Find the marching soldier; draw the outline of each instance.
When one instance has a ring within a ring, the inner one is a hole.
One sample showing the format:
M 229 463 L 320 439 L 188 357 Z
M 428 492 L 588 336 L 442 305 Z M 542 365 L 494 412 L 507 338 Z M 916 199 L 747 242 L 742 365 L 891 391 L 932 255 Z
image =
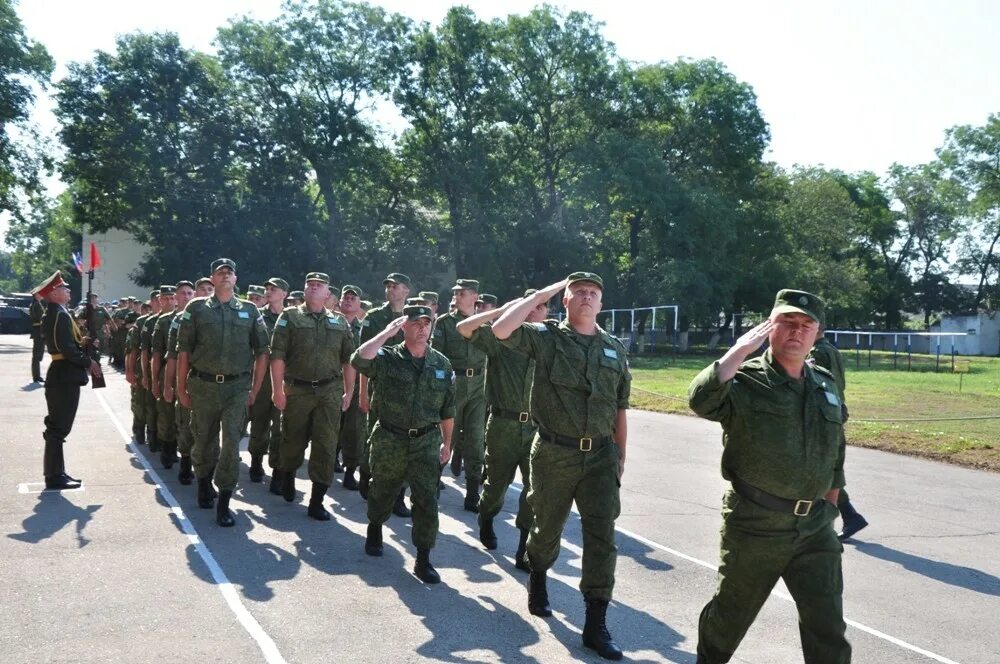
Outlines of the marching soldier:
M 413 524 L 411 538 L 418 551 L 413 573 L 427 584 L 439 583 L 440 577 L 430 561 L 429 554 L 435 544 L 438 527 L 437 487 L 440 475 L 440 466 L 450 455 L 450 442 L 454 419 L 454 375 L 447 359 L 428 345 L 432 316 L 428 306 L 404 307 L 404 316 L 396 319 L 360 347 L 352 357 L 352 363 L 359 371 L 378 381 L 373 396 L 375 409 L 379 414 L 370 437 L 372 475 L 368 505 L 369 524 L 365 544 L 366 555 L 381 556 L 383 552 L 382 525 L 388 518 L 399 491 L 405 481 L 411 487 Z M 404 337 L 403 343 L 386 346 L 401 330 Z
M 281 412 L 274 405 L 271 397 L 272 391 L 270 371 L 266 371 L 260 392 L 249 410 L 250 430 L 249 449 L 251 460 L 249 475 L 251 482 L 261 482 L 264 476 L 263 459 L 264 453 L 268 455 L 269 466 L 273 469 L 279 467 L 279 453 L 278 449 L 281 433 Z M 283 304 L 289 288 L 288 283 L 280 277 L 271 277 L 264 286 L 264 303 L 259 308 L 269 339 L 273 333 L 275 323 L 284 308 Z
M 228 528 L 236 524 L 228 504 L 238 482 L 240 429 L 246 417 L 247 407 L 252 405 L 263 381 L 267 363 L 268 342 L 266 328 L 258 310 L 249 303 L 234 296 L 237 278 L 235 261 L 220 257 L 211 264 L 211 278 L 215 291 L 211 297 L 193 299 L 179 317 L 181 325 L 178 331 L 177 392 L 181 404 L 192 411 L 194 442 L 192 457 L 195 475 L 198 479 L 198 506 L 209 510 L 214 505 L 213 478 L 219 490 L 216 518 L 218 525 Z M 221 430 L 222 443 L 220 451 L 217 427 Z
M 582 643 L 606 659 L 621 659 L 623 654 L 606 627 L 606 614 L 614 586 L 617 549 L 615 545 L 615 521 L 620 511 L 620 484 L 626 458 L 627 420 L 631 380 L 624 345 L 597 325 L 596 318 L 601 308 L 604 281 L 592 272 L 574 272 L 565 280 L 540 290 L 509 309 L 492 325 L 495 337 L 508 347 L 528 355 L 535 361 L 530 413 L 539 427 L 531 450 L 529 504 L 535 516 L 526 547 L 530 567 L 528 605 L 530 614 L 550 617 L 545 575 L 558 556 L 562 531 L 574 501 L 580 513 L 583 531 L 583 565 L 580 586 L 587 607 Z M 567 320 L 522 325 L 530 313 L 562 290 Z
M 357 491 L 358 487 L 354 472 L 361 465 L 361 457 L 367 435 L 366 414 L 360 409 L 360 380 L 356 380 L 350 406 L 347 410 L 343 412 L 339 440 L 345 468 L 342 483 L 343 488 Z M 356 341 L 360 339 L 364 327 L 361 306 L 362 289 L 353 285 L 346 285 L 342 288 L 340 301 L 341 313 L 346 319 Z
M 456 301 L 456 310 L 438 318 L 434 327 L 433 347 L 448 358 L 456 372 L 456 429 L 460 432 L 461 448 L 455 450 L 454 454 L 460 454 L 466 469 L 466 495 L 463 509 L 478 513 L 479 491 L 483 475 L 486 413 L 485 408 L 485 382 L 486 354 L 471 343 L 457 331 L 457 325 L 475 313 L 475 304 L 478 297 L 479 281 L 459 278 L 452 288 Z
M 271 360 L 272 401 L 282 413 L 282 436 L 280 446 L 280 469 L 274 469 L 274 476 L 281 476 L 283 497 L 290 502 L 295 499 L 295 475 L 304 458 L 305 449 L 311 443 L 308 469 L 312 488 L 307 514 L 322 522 L 332 518 L 322 505 L 325 495 L 334 478 L 334 466 L 342 412 L 348 409 L 354 390 L 356 372 L 349 362 L 356 345 L 345 317 L 326 309 L 324 303 L 329 295 L 329 275 L 311 271 L 305 278 L 305 303 L 297 307 L 286 308 L 277 319 L 272 337 Z
M 141 333 L 146 319 L 152 314 L 154 303 L 158 308 L 159 291 L 151 292 L 149 303 L 141 303 L 140 308 L 140 314 L 132 323 L 126 337 L 126 381 L 131 385 L 131 408 L 133 416 L 133 438 L 137 445 L 145 445 L 149 431 L 149 422 L 147 418 L 146 403 L 143 385 L 143 371 L 141 359 Z
M 265 303 L 265 286 L 253 284 L 248 287 L 247 292 L 247 300 L 251 302 L 255 307 L 262 308 Z
M 171 469 L 177 457 L 179 434 L 177 420 L 177 410 L 175 402 L 174 384 L 175 374 L 168 374 L 166 370 L 167 355 L 169 348 L 169 332 L 173 328 L 176 317 L 194 295 L 194 285 L 189 281 L 181 281 L 175 286 L 161 287 L 161 294 L 165 288 L 174 295 L 171 308 L 160 315 L 154 327 L 150 352 L 153 393 L 157 398 L 157 419 L 158 435 L 161 446 L 161 462 L 164 468 Z M 168 377 L 171 389 L 166 390 Z
M 138 360 L 141 366 L 142 376 L 142 391 L 141 396 L 147 429 L 146 439 L 151 452 L 157 452 L 161 449 L 157 438 L 158 430 L 156 400 L 152 393 L 151 370 L 149 359 L 149 351 L 156 320 L 163 309 L 163 301 L 171 298 L 162 298 L 159 289 L 150 293 L 150 303 L 152 310 L 150 314 L 144 318 L 140 326 L 139 335 L 139 351 Z
M 46 489 L 57 490 L 79 488 L 83 482 L 70 476 L 65 472 L 64 449 L 65 441 L 72 429 L 79 402 L 80 387 L 87 384 L 88 372 L 93 375 L 100 370 L 98 363 L 89 357 L 84 350 L 85 340 L 66 308 L 71 298 L 69 286 L 63 280 L 60 272 L 56 272 L 37 287 L 34 294 L 46 300 L 48 304 L 42 323 L 47 349 L 51 357 L 45 380 L 45 394 L 48 413 L 45 419 L 43 468 Z

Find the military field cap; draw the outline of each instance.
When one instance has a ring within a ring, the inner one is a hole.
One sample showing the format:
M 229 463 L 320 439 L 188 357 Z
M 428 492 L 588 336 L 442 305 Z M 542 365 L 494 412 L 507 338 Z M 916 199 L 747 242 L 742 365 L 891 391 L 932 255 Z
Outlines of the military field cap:
M 176 290 L 176 286 L 164 284 L 159 287 L 159 295 L 171 295 L 175 294 Z
M 420 297 L 415 297 L 411 298 L 407 298 L 405 302 L 405 306 L 426 306 L 427 303 L 425 299 Z
M 354 285 L 348 284 L 343 286 L 341 290 L 341 298 L 345 294 L 350 292 L 359 298 L 363 297 L 363 292 L 361 288 Z
M 213 273 L 219 269 L 223 267 L 228 267 L 234 272 L 236 272 L 236 266 L 235 262 L 231 259 L 227 258 L 219 258 L 211 263 L 211 273 Z
M 197 287 L 204 283 L 210 285 L 214 285 L 210 278 L 208 277 L 201 277 L 195 282 L 196 286 Z
M 537 293 L 537 289 L 530 288 L 525 290 L 523 297 L 526 298 L 531 296 Z
M 362 310 L 366 311 L 370 309 L 373 305 L 372 301 L 366 300 L 361 300 L 360 305 L 362 309 Z
M 304 300 L 305 296 L 304 291 L 299 290 L 295 290 L 290 292 L 288 296 L 289 298 Z
M 484 303 L 496 305 L 497 303 L 497 296 L 492 294 L 482 294 L 479 299 Z
M 603 291 L 603 281 L 599 275 L 592 272 L 580 271 L 572 273 L 568 276 L 568 281 L 567 285 L 571 285 L 575 283 L 585 281 L 593 283 L 600 287 Z
M 160 292 L 158 289 L 156 290 L 151 291 L 149 297 L 152 299 L 158 298 Z
M 777 293 L 771 314 L 802 313 L 822 324 L 824 317 L 824 305 L 821 299 L 815 295 L 804 291 L 789 289 L 782 289 Z
M 320 272 L 311 272 L 306 275 L 305 281 L 319 281 L 325 284 L 330 285 L 330 278 L 328 274 Z
M 337 298 L 339 301 L 340 297 L 340 292 L 341 290 L 339 286 L 331 285 L 330 288 L 330 293 L 329 297 Z
M 419 291 L 418 296 L 428 302 L 431 302 L 435 304 L 439 303 L 439 298 L 438 293 L 430 291 Z
M 195 285 L 190 281 L 186 280 L 182 280 L 176 283 L 176 288 L 178 289 L 182 287 L 188 287 L 194 289 Z
M 137 298 L 134 296 L 128 296 L 127 299 L 129 302 L 133 302 L 137 301 Z
M 266 281 L 266 285 L 271 285 L 281 290 L 286 292 L 289 290 L 289 286 L 288 282 L 283 279 L 279 277 L 271 277 Z
M 406 275 L 401 273 L 391 273 L 384 279 L 383 284 L 390 283 L 394 283 L 403 284 L 409 287 L 411 286 L 411 282 L 410 278 Z
M 264 286 L 260 285 L 253 284 L 249 286 L 247 290 L 248 294 L 252 294 L 261 296 L 265 296 L 265 290 Z
M 480 285 L 477 280 L 469 279 L 457 279 L 456 284 L 452 287 L 451 291 L 466 289 L 477 292 L 478 293 Z
M 69 288 L 68 284 L 62 278 L 61 272 L 57 271 L 40 284 L 32 291 L 32 295 L 38 295 L 41 297 L 46 297 L 58 288 L 64 287 Z
M 429 320 L 433 320 L 433 315 L 431 310 L 429 307 L 422 305 L 412 305 L 410 306 L 405 306 L 403 310 L 404 315 L 406 315 L 408 321 L 414 321 L 422 318 L 426 318 Z

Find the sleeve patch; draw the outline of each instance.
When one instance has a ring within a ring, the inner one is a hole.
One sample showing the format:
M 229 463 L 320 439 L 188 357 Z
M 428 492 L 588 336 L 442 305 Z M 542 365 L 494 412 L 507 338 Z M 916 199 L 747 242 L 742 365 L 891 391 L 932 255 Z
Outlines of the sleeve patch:
M 609 348 L 604 348 L 603 351 L 605 356 L 609 358 L 616 359 L 618 358 L 618 353 L 616 350 Z
M 544 332 L 548 331 L 548 327 L 543 323 L 540 322 L 532 324 L 534 328 L 540 332 Z
M 250 316 L 249 312 L 243 311 L 239 311 L 238 314 L 239 318 L 244 319 L 248 319 L 251 317 Z
M 445 379 L 446 377 L 446 371 L 442 369 L 437 369 L 435 373 L 437 379 Z
M 288 322 L 286 318 L 281 318 L 276 322 L 276 326 L 281 327 L 286 327 Z

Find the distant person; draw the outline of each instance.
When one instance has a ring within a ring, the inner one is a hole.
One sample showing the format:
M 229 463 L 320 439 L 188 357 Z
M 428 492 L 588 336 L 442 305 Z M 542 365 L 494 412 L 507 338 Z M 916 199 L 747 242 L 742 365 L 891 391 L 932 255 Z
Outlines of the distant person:
M 821 323 L 817 332 L 816 341 L 810 355 L 815 364 L 828 370 L 833 376 L 837 386 L 841 400 L 844 424 L 848 419 L 848 411 L 845 399 L 846 381 L 846 373 L 842 355 L 837 347 L 825 337 L 825 325 Z M 839 494 L 837 506 L 840 512 L 843 523 L 843 527 L 838 537 L 842 542 L 869 525 L 866 519 L 851 504 L 847 490 L 843 488 Z
M 45 311 L 45 299 L 36 292 L 29 307 L 29 312 L 32 323 L 31 337 L 32 341 L 32 346 L 31 369 L 33 382 L 38 383 L 43 383 L 44 381 L 41 376 L 40 364 L 45 352 L 45 343 L 42 331 L 42 324 Z

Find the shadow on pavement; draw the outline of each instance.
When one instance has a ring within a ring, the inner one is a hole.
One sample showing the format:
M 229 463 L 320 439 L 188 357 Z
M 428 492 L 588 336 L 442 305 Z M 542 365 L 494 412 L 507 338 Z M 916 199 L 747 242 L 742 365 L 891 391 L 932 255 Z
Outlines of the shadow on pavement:
M 26 392 L 31 392 L 44 389 L 44 384 L 35 382 L 30 382 L 21 387 L 19 391 Z
M 856 550 L 876 558 L 897 564 L 908 570 L 943 583 L 992 596 L 1000 596 L 1000 578 L 977 569 L 934 560 L 890 548 L 876 543 L 850 541 Z
M 23 532 L 8 534 L 8 538 L 27 543 L 36 544 L 51 537 L 71 523 L 75 523 L 76 535 L 79 548 L 85 547 L 91 541 L 84 536 L 84 529 L 102 505 L 90 505 L 85 508 L 77 506 L 57 491 L 43 491 L 39 496 L 32 515 L 27 517 L 22 523 Z

